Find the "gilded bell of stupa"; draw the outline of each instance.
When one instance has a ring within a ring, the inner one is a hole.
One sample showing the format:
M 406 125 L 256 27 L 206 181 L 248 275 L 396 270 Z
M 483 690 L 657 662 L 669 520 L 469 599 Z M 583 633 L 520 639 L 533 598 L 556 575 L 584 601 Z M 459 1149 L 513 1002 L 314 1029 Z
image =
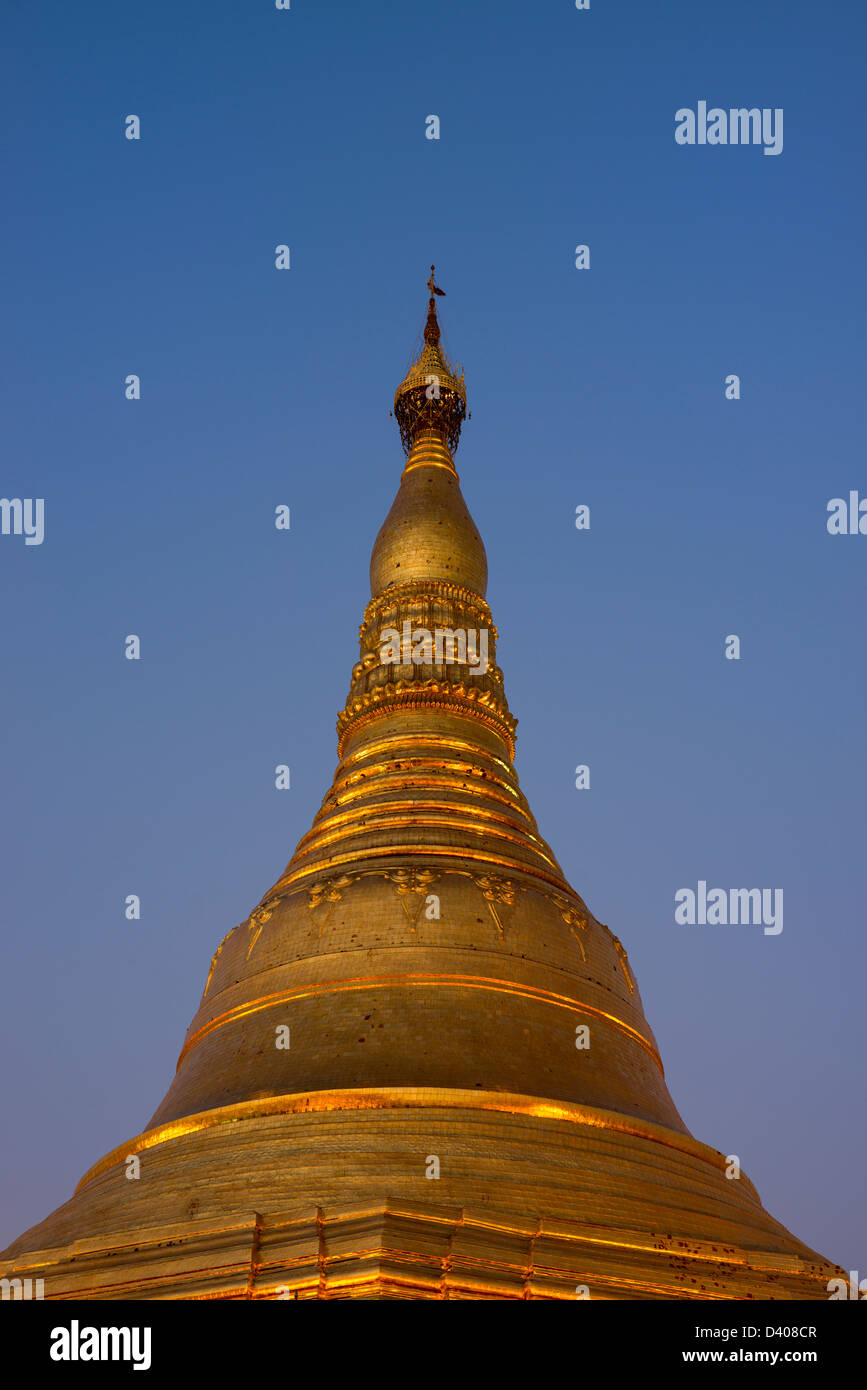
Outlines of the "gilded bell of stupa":
M 463 499 L 454 460 L 467 410 L 464 379 L 442 350 L 432 270 L 423 348 L 395 395 L 394 410 L 406 456 L 397 496 L 374 543 L 359 655 L 338 721 L 338 766 L 318 814 L 276 883 L 217 947 L 168 1092 L 143 1131 L 94 1163 L 68 1202 L 11 1244 L 0 1259 L 0 1274 L 43 1279 L 45 1299 L 825 1299 L 837 1270 L 768 1215 L 747 1175 L 733 1175 L 727 1156 L 692 1138 L 674 1104 L 625 948 L 567 882 L 521 791 L 514 765 L 515 729 L 496 656 L 497 632 L 486 600 L 487 566 L 484 544 Z

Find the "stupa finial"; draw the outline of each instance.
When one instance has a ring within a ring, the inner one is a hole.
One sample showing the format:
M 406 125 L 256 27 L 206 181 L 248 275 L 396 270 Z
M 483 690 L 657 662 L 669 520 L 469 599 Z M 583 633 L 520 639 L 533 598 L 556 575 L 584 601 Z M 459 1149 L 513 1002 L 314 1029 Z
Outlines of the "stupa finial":
M 427 320 L 424 333 L 424 342 L 435 347 L 439 345 L 440 339 L 440 331 L 436 311 L 436 301 L 435 296 L 444 296 L 446 292 L 435 284 L 435 267 L 432 263 L 431 270 L 427 283 L 430 295 Z
M 406 456 L 422 431 L 433 431 L 439 435 L 452 453 L 457 449 L 462 424 L 467 415 L 465 386 L 463 373 L 449 363 L 441 348 L 441 334 L 436 311 L 436 297 L 446 294 L 435 282 L 435 267 L 432 263 L 426 286 L 430 292 L 427 318 L 424 331 L 424 344 L 420 356 L 413 362 L 407 375 L 395 393 L 394 415 L 398 422 Z

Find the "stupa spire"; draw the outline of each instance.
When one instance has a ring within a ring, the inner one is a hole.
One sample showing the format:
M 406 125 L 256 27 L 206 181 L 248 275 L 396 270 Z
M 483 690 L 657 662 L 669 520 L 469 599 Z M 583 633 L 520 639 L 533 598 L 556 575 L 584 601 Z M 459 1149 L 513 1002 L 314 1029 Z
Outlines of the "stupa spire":
M 278 881 L 216 948 L 170 1089 L 142 1133 L 108 1153 L 84 1175 L 73 1198 L 8 1248 L 1 1273 L 45 1277 L 46 1297 L 145 1298 L 348 1298 L 574 1299 L 579 1284 L 595 1299 L 827 1298 L 827 1279 L 842 1274 L 771 1219 L 746 1175 L 731 1182 L 725 1155 L 693 1138 L 675 1107 L 625 948 L 572 888 L 534 819 L 513 767 L 515 727 L 497 660 L 484 547 L 462 496 L 453 458 L 466 408 L 464 382 L 441 352 L 433 266 L 424 347 L 395 396 L 395 410 L 408 456 L 393 505 L 374 543 L 359 652 L 338 724 L 338 767 L 318 813 Z M 141 1181 L 128 1182 L 130 1157 L 141 1163 Z

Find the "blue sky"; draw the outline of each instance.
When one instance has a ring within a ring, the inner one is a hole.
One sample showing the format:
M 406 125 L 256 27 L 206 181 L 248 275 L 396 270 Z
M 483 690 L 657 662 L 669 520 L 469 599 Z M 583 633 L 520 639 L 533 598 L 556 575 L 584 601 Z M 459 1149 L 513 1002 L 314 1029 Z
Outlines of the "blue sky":
M 166 1090 L 215 945 L 276 879 L 317 809 L 336 763 L 334 722 L 355 660 L 370 549 L 397 487 L 403 458 L 389 406 L 423 328 L 428 264 L 437 263 L 445 346 L 465 366 L 471 412 L 457 459 L 465 497 L 486 542 L 500 665 L 519 728 L 518 771 L 534 812 L 573 885 L 627 946 L 677 1106 L 697 1138 L 738 1156 L 772 1214 L 820 1252 L 864 1274 L 864 577 L 867 537 L 827 535 L 827 500 L 867 486 L 864 462 L 863 7 L 593 1 L 588 13 L 566 3 L 315 4 L 67 5 L 52 0 L 5 15 L 4 496 L 45 498 L 45 543 L 0 536 L 5 666 L 0 702 L 4 916 L 0 997 L 5 1037 L 0 1245 L 60 1204 L 95 1158 L 140 1130 Z M 673 894 L 703 878 L 715 886 L 784 888 L 785 930 L 677 926 Z M 784 108 L 784 151 L 675 144 L 675 110 L 707 104 Z M 292 791 L 274 791 L 273 766 L 291 764 Z M 123 637 L 141 634 L 142 661 L 123 660 Z M 291 532 L 272 528 L 276 504 L 292 507 Z M 142 922 L 123 919 L 129 892 L 142 896 Z M 741 661 L 723 659 L 726 634 L 742 637 Z M 276 244 L 291 246 L 292 270 L 274 270 Z M 127 374 L 141 375 L 141 401 L 123 399 Z M 574 530 L 576 504 L 591 505 L 591 530 Z M 591 790 L 574 790 L 576 764 L 591 765 Z M 123 138 L 127 114 L 141 116 L 141 141 Z M 725 401 L 724 378 L 740 375 L 742 399 Z M 574 269 L 576 244 L 591 246 L 591 269 Z M 428 114 L 441 117 L 440 141 L 424 139 Z

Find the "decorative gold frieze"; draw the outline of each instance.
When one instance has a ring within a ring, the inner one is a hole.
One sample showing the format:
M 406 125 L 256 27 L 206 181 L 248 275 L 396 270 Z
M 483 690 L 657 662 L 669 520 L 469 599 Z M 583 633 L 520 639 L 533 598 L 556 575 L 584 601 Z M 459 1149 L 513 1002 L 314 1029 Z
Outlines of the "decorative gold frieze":
M 505 940 L 505 928 L 511 916 L 511 910 L 515 905 L 515 885 L 511 880 L 498 875 L 482 875 L 473 877 L 473 881 L 483 894 L 501 941 Z
M 586 931 L 589 919 L 589 915 L 580 900 L 568 898 L 559 894 L 549 894 L 550 899 L 556 906 L 564 922 L 569 928 L 571 934 L 577 942 L 582 960 L 586 963 L 587 957 L 585 946 L 580 933 Z
M 626 951 L 619 939 L 613 935 L 613 942 L 630 994 L 634 994 L 635 990 L 630 966 L 629 965 Z
M 343 875 L 320 880 L 311 885 L 308 890 L 308 907 L 317 926 L 317 933 L 320 937 L 332 914 L 337 903 L 341 901 L 345 890 L 356 880 L 357 875 Z
M 411 931 L 415 933 L 419 915 L 425 903 L 430 885 L 436 881 L 439 876 L 431 870 L 411 868 L 399 868 L 391 871 L 383 871 L 383 876 L 396 887 L 397 894 L 407 918 Z
M 224 939 L 211 957 L 210 966 L 202 996 L 202 1001 L 207 996 L 212 978 L 216 967 L 217 962 L 223 950 L 227 938 Z
M 432 708 L 464 714 L 480 720 L 496 730 L 514 757 L 514 739 L 517 721 L 491 691 L 468 686 L 463 682 L 427 679 L 422 681 L 400 681 L 375 688 L 355 699 L 339 713 L 337 723 L 341 753 L 347 733 L 359 725 L 394 709 L 405 711 Z
M 251 913 L 248 923 L 250 935 L 246 955 L 248 961 L 260 935 L 264 924 L 268 922 L 272 915 L 272 911 L 260 907 Z

